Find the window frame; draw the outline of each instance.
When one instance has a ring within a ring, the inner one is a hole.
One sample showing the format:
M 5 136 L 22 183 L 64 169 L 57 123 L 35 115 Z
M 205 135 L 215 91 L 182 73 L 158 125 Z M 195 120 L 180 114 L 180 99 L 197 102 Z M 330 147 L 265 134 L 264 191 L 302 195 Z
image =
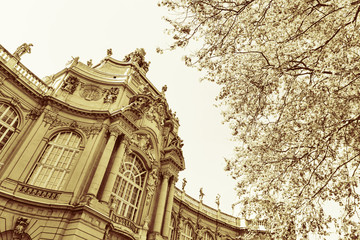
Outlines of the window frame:
M 110 203 L 113 207 L 113 210 L 115 215 L 129 219 L 132 221 L 136 221 L 138 215 L 140 209 L 141 211 L 140 205 L 143 200 L 143 196 L 147 180 L 148 180 L 148 171 L 146 167 L 142 158 L 134 152 L 130 152 L 132 153 L 126 155 L 117 173 L 115 181 L 111 191 Z M 137 174 L 133 174 L 134 167 Z
M 22 121 L 21 120 L 21 115 L 20 115 L 18 110 L 11 104 L 3 101 L 0 102 L 0 107 L 2 106 L 6 106 L 5 110 L 4 111 L 0 116 L 0 130 L 4 129 L 5 127 L 5 130 L 1 136 L 0 137 L 0 144 L 6 136 L 8 136 L 7 140 L 2 144 L 4 145 L 0 148 L 0 152 L 2 151 L 11 140 L 15 132 L 17 132 Z M 10 116 L 6 114 L 11 110 L 10 114 L 15 114 L 14 118 L 10 124 L 3 120 L 6 116 L 8 120 Z M 7 135 L 9 131 L 11 131 L 11 135 Z
M 193 238 L 194 230 L 190 223 L 188 222 L 184 224 L 184 229 L 185 230 L 181 231 L 180 238 L 180 240 L 192 240 Z
M 68 182 L 71 177 L 71 174 L 80 159 L 83 148 L 83 143 L 84 139 L 83 135 L 76 131 L 68 129 L 62 129 L 51 134 L 41 152 L 37 158 L 32 171 L 27 180 L 27 183 L 34 186 L 60 191 L 64 191 Z M 71 139 L 72 136 L 75 136 L 76 146 L 71 146 L 67 145 Z M 62 141 L 61 135 L 69 134 L 64 145 L 57 141 Z M 50 180 L 55 176 L 55 180 L 50 182 Z M 55 156 L 55 159 L 50 157 Z M 58 178 L 59 174 L 61 178 Z

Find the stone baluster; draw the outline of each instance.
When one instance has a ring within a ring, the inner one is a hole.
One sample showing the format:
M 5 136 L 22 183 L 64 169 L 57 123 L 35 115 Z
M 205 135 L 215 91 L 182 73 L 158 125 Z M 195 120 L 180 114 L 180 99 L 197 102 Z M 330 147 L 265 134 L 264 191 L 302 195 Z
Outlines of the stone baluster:
M 102 202 L 108 202 L 110 198 L 110 195 L 116 179 L 117 175 L 122 164 L 126 147 L 127 144 L 128 146 L 129 140 L 124 136 L 117 151 L 115 155 L 114 161 L 109 174 L 103 193 L 101 199 Z
M 163 227 L 162 231 L 162 235 L 165 237 L 168 237 L 169 233 L 169 229 L 171 218 L 172 209 L 173 205 L 173 201 L 174 197 L 175 189 L 176 178 L 174 176 L 171 180 L 169 192 L 167 200 L 167 202 L 165 214 Z
M 160 233 L 163 220 L 163 219 L 165 208 L 166 199 L 168 186 L 170 174 L 170 172 L 162 172 L 163 178 L 162 178 L 160 194 L 156 211 L 155 220 L 153 228 L 153 232 L 158 233 Z
M 104 150 L 100 160 L 88 191 L 88 194 L 91 195 L 96 196 L 103 178 L 110 159 L 116 140 L 119 134 L 119 132 L 117 128 L 111 128 L 109 130 L 110 132 L 110 136 Z

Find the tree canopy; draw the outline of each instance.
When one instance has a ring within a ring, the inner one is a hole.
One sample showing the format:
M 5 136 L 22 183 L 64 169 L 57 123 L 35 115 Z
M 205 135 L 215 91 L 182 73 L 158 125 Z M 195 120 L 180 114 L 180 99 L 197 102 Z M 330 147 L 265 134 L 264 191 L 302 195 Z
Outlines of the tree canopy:
M 227 169 L 238 182 L 237 188 L 243 216 L 263 220 L 275 239 L 308 238 L 311 232 L 324 237 L 328 232 L 336 230 L 342 239 L 360 238 L 359 210 L 360 120 L 360 33 L 359 24 L 360 0 L 163 0 L 158 4 L 169 9 L 171 16 L 165 19 L 171 24 L 168 30 L 174 41 L 170 48 L 185 47 L 192 50 L 185 58 L 185 63 L 206 72 L 204 79 L 215 82 L 223 87 L 218 98 L 224 109 L 224 118 L 233 130 L 234 139 L 239 143 L 233 158 L 227 160 Z M 329 206 L 335 206 L 336 213 L 329 214 Z

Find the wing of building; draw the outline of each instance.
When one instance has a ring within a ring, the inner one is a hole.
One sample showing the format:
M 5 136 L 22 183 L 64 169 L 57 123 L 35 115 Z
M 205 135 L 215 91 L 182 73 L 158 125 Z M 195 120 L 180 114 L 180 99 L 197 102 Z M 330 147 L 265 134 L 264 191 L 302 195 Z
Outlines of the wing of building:
M 179 171 L 186 169 L 182 151 L 182 141 L 178 135 L 179 121 L 169 107 L 165 97 L 166 86 L 159 92 L 146 77 L 149 64 L 144 60 L 145 51 L 139 48 L 120 61 L 111 57 L 111 49 L 99 64 L 93 66 L 91 61 L 85 64 L 74 58 L 59 72 L 42 80 L 21 63 L 21 55 L 30 52 L 31 45 L 24 44 L 11 54 L 0 44 L 0 239 L 130 239 L 135 240 L 156 239 L 183 240 L 202 239 L 206 240 L 263 239 L 263 234 L 240 227 L 240 219 L 226 214 L 202 204 L 175 187 Z

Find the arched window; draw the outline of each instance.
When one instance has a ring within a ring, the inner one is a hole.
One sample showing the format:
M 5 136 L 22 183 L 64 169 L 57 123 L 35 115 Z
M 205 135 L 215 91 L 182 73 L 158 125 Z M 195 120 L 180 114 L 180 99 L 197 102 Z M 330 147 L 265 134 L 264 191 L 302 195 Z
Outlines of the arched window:
M 204 237 L 203 239 L 206 240 L 213 240 L 213 236 L 208 232 L 205 232 Z
M 171 217 L 171 219 L 169 227 L 169 238 L 167 239 L 172 240 L 176 239 L 175 238 L 175 230 L 174 232 L 175 226 L 175 221 L 174 217 Z
M 18 125 L 19 117 L 18 115 L 12 107 L 7 104 L 4 103 L 0 103 L 0 150 L 2 150 L 7 141 L 8 141 Z
M 191 240 L 193 239 L 192 234 L 193 236 L 193 230 L 190 224 L 188 222 L 185 226 L 184 230 L 182 231 L 184 232 L 181 232 L 180 240 Z
M 139 204 L 143 190 L 146 177 L 146 170 L 141 161 L 139 157 L 134 154 L 129 154 L 125 159 L 122 165 L 116 178 L 115 183 L 112 190 L 112 202 L 114 209 L 114 214 L 125 217 L 129 219 L 134 220 L 136 216 L 138 209 Z
M 37 186 L 57 190 L 62 190 L 72 167 L 75 163 L 76 158 L 77 159 L 80 152 L 81 137 L 76 133 L 69 131 L 65 132 L 60 132 L 51 138 L 35 167 L 35 168 L 28 181 L 28 183 Z

